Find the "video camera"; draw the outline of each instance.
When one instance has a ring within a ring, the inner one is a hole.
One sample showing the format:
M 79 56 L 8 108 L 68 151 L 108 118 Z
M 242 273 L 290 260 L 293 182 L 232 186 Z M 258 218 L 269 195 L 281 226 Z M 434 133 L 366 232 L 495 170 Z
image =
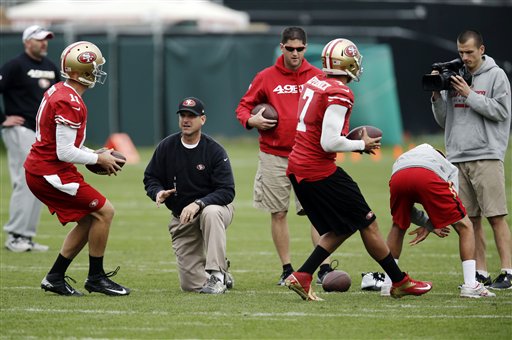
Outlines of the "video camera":
M 448 62 L 440 62 L 432 64 L 432 69 L 436 70 L 440 73 L 436 75 L 432 74 L 425 74 L 422 79 L 423 90 L 428 91 L 434 91 L 449 90 L 451 87 L 451 76 L 455 76 L 458 75 L 462 77 L 470 87 L 472 82 L 472 77 L 471 73 L 466 70 L 463 63 L 460 58 L 458 58 Z

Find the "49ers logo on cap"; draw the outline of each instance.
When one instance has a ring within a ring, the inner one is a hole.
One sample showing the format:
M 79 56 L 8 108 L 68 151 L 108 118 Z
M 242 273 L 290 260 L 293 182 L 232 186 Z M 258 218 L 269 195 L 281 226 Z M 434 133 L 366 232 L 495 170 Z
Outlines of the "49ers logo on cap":
M 96 54 L 92 52 L 88 51 L 86 52 L 84 52 L 78 55 L 77 60 L 81 63 L 85 64 L 89 64 L 96 60 L 97 58 Z
M 344 53 L 346 56 L 351 57 L 357 56 L 359 53 L 355 45 L 350 45 L 345 48 Z
M 182 104 L 183 106 L 192 107 L 196 106 L 196 102 L 194 100 L 190 99 L 185 99 L 187 100 L 184 100 Z

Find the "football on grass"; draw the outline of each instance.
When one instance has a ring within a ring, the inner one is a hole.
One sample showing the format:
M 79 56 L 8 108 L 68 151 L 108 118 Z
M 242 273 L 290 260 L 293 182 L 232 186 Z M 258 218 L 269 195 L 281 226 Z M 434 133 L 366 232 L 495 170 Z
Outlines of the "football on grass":
M 108 174 L 107 170 L 102 167 L 101 165 L 97 164 L 85 164 L 86 168 L 90 171 L 96 174 L 101 175 L 106 175 Z M 122 159 L 122 160 L 126 161 L 126 157 L 124 155 L 117 151 L 113 150 L 111 154 L 116 158 Z M 105 150 L 101 149 L 95 152 L 100 153 L 107 151 Z M 120 162 L 116 163 L 121 167 L 123 167 L 124 163 Z
M 334 271 L 327 273 L 322 282 L 322 286 L 325 292 L 345 292 L 350 288 L 351 284 L 351 278 L 348 273 L 340 270 L 334 270 Z
M 366 128 L 367 133 L 369 137 L 374 138 L 382 137 L 382 131 L 378 128 L 373 126 L 367 125 L 363 125 L 365 126 L 360 126 L 353 129 L 347 134 L 346 138 L 353 140 L 361 140 L 363 135 L 363 128 Z
M 263 103 L 256 105 L 251 112 L 252 116 L 258 113 L 262 108 L 266 108 L 265 109 L 262 114 L 263 117 L 267 119 L 278 120 L 278 114 L 275 108 L 271 105 L 267 103 Z

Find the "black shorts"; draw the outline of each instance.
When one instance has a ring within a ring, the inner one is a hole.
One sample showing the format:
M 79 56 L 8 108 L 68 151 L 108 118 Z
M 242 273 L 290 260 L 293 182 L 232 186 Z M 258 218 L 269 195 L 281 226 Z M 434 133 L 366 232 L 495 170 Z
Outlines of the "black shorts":
M 290 175 L 290 180 L 294 188 L 295 193 L 309 219 L 320 235 L 332 231 L 339 235 L 351 234 L 368 226 L 376 219 L 375 214 L 371 211 L 358 186 L 344 170 L 338 167 L 336 171 L 330 176 L 322 180 L 313 182 L 302 181 L 298 183 L 294 175 Z

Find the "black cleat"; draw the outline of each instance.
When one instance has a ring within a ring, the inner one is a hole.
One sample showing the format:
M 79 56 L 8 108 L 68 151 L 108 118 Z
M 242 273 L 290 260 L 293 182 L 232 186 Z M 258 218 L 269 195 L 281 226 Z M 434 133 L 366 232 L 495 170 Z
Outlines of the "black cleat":
M 89 293 L 96 292 L 112 296 L 122 296 L 129 295 L 130 289 L 122 286 L 109 279 L 109 277 L 115 276 L 120 268 L 119 265 L 115 271 L 107 273 L 100 274 L 88 277 L 85 283 L 84 287 Z
M 47 274 L 41 283 L 41 287 L 43 290 L 52 292 L 60 295 L 67 296 L 83 296 L 83 293 L 79 292 L 69 285 L 66 279 L 76 283 L 76 281 L 69 276 L 65 276 L 58 274 L 53 274 Z
M 293 269 L 289 270 L 283 270 L 283 271 L 280 277 L 278 282 L 277 283 L 278 286 L 285 286 L 285 279 L 293 273 Z
M 492 280 L 490 275 L 489 275 L 486 277 L 477 272 L 476 275 L 476 281 L 482 283 L 485 287 L 489 287 L 492 283 Z

